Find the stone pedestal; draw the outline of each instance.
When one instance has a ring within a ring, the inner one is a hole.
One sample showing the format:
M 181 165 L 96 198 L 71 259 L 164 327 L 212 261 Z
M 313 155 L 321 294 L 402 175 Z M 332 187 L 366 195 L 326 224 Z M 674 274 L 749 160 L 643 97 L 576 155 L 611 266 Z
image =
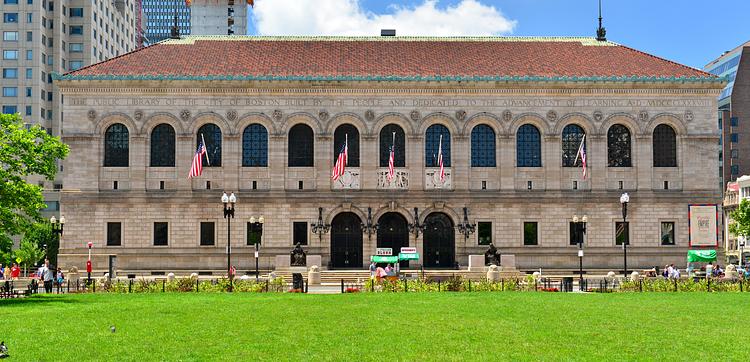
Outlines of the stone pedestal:
M 470 272 L 473 271 L 484 271 L 485 269 L 485 259 L 484 255 L 469 255 L 469 265 L 468 269 Z
M 313 285 L 320 285 L 321 283 L 321 276 L 319 271 L 309 271 L 308 274 L 308 284 Z

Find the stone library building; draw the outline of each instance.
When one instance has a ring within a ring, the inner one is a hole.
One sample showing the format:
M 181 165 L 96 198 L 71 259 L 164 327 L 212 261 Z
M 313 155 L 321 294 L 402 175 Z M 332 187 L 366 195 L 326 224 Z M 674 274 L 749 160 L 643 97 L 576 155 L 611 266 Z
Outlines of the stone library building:
M 503 254 L 514 254 L 518 269 L 578 269 L 578 248 L 585 250 L 584 268 L 622 268 L 624 242 L 630 269 L 684 262 L 688 248 L 714 248 L 719 242 L 716 208 L 722 199 L 718 172 L 719 131 L 715 119 L 718 97 L 726 80 L 610 41 L 585 37 L 310 37 L 188 36 L 167 40 L 55 77 L 62 99 L 62 138 L 72 149 L 64 164 L 61 210 L 67 221 L 59 256 L 60 266 L 84 268 L 90 241 L 96 269 L 105 269 L 106 257 L 115 255 L 119 272 L 145 273 L 196 272 L 223 274 L 227 268 L 227 245 L 231 243 L 231 263 L 241 273 L 254 269 L 257 242 L 261 268 L 274 268 L 277 255 L 287 255 L 299 243 L 308 255 L 320 255 L 323 269 L 365 269 L 378 248 L 415 247 L 419 256 L 401 268 L 465 268 L 471 255 L 483 254 L 491 243 Z M 205 145 L 200 176 L 187 178 L 200 144 Z M 235 194 L 234 218 L 225 218 L 222 194 Z M 331 172 L 344 149 L 348 158 L 342 173 L 334 179 Z M 629 194 L 626 217 L 620 196 Z

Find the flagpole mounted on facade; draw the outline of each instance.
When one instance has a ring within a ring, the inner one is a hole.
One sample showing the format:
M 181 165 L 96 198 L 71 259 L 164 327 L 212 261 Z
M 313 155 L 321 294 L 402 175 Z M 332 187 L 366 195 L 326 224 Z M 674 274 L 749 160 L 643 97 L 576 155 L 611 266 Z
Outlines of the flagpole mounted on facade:
M 203 146 L 206 150 L 206 160 L 209 167 L 210 165 L 210 160 L 208 155 L 207 146 L 204 138 L 203 133 L 201 133 L 201 137 L 203 145 Z

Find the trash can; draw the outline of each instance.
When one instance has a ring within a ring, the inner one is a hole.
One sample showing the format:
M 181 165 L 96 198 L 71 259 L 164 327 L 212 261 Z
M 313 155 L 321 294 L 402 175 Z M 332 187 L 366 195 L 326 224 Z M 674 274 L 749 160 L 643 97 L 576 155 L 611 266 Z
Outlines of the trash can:
M 298 289 L 300 290 L 304 288 L 304 283 L 303 278 L 301 273 L 294 273 L 292 274 L 293 280 L 293 289 Z
M 562 282 L 562 292 L 572 292 L 573 290 L 573 277 L 563 277 Z

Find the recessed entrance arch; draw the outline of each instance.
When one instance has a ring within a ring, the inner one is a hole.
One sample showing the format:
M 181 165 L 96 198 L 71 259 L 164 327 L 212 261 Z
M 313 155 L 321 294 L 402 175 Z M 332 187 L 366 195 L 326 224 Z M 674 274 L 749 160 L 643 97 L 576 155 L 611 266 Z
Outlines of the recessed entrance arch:
M 437 212 L 428 215 L 424 222 L 425 228 L 423 235 L 423 242 L 424 266 L 428 268 L 450 268 L 454 267 L 455 259 L 455 235 L 453 222 L 449 216 L 443 213 Z
M 393 255 L 398 255 L 402 247 L 409 247 L 409 233 L 406 219 L 401 214 L 394 212 L 390 212 L 382 215 L 378 220 L 377 243 L 377 248 L 393 248 Z M 400 261 L 400 267 L 404 268 L 408 267 L 409 263 L 408 261 Z
M 331 222 L 331 267 L 335 269 L 363 268 L 363 239 L 361 227 L 361 219 L 355 214 L 350 212 L 346 212 L 337 215 Z

